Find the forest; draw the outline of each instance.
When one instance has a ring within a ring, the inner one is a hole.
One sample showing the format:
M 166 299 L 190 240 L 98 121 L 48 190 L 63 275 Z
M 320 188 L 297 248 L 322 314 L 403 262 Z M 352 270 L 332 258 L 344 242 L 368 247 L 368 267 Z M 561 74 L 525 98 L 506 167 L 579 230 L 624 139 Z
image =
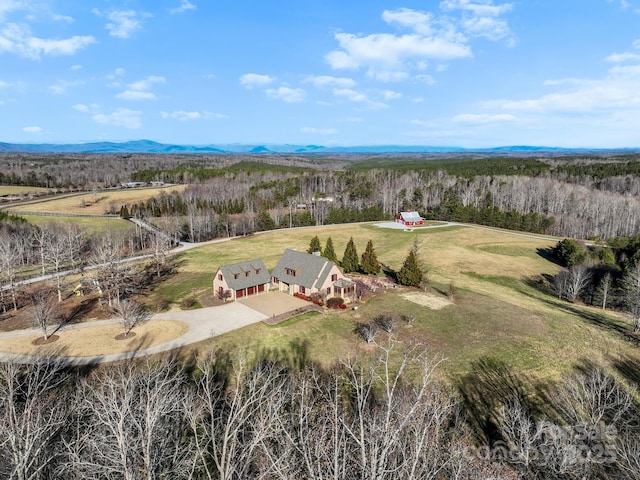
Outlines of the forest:
M 548 479 L 640 478 L 638 367 L 632 355 L 608 371 L 586 361 L 561 378 L 529 384 L 507 366 L 488 357 L 476 360 L 468 373 L 453 381 L 440 374 L 441 358 L 417 345 L 397 344 L 391 335 L 387 342 L 377 341 L 362 358 L 337 358 L 332 366 L 314 364 L 306 358 L 304 340 L 283 351 L 250 352 L 215 350 L 203 358 L 177 357 L 77 368 L 49 359 L 33 365 L 0 363 L 0 477 L 15 479 L 81 478 L 320 479 L 338 478 L 405 479 Z M 110 306 L 145 294 L 145 289 L 173 273 L 166 252 L 179 241 L 196 242 L 288 227 L 389 220 L 400 211 L 415 210 L 428 220 L 472 223 L 563 237 L 554 248 L 537 254 L 562 266 L 557 275 L 536 279 L 534 287 L 567 303 L 627 312 L 634 325 L 623 333 L 632 341 L 640 328 L 640 156 L 632 155 L 469 156 L 465 157 L 420 156 L 208 155 L 31 155 L 14 153 L 0 156 L 0 184 L 45 187 L 50 195 L 73 190 L 96 192 L 133 181 L 187 184 L 181 194 L 163 194 L 143 202 L 113 205 L 113 213 L 154 223 L 156 232 L 137 227 L 121 232 L 83 230 L 73 223 L 48 222 L 35 226 L 24 216 L 0 212 L 0 302 L 3 314 L 36 304 L 37 296 L 27 294 L 19 281 L 44 273 L 52 274 L 50 297 L 62 299 L 62 273 L 70 269 L 98 280 L 104 299 Z M 134 266 L 121 260 L 142 252 L 148 259 Z

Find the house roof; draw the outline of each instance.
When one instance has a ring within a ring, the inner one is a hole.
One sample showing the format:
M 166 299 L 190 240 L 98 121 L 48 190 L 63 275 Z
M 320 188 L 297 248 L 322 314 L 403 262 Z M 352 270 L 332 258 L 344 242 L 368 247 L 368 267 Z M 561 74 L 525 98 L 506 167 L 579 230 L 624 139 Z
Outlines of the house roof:
M 422 220 L 422 218 L 418 212 L 414 211 L 410 212 L 400 212 L 400 215 L 404 221 L 418 221 Z
M 306 288 L 320 288 L 325 281 L 331 270 L 335 265 L 332 261 L 320 256 L 294 250 L 286 249 L 272 273 L 272 276 L 285 283 L 300 285 Z M 296 273 L 292 273 L 288 273 L 288 269 Z
M 226 265 L 221 266 L 219 270 L 223 275 L 230 288 L 237 290 L 259 285 L 269 283 L 270 279 L 269 272 L 261 258 L 253 260 Z

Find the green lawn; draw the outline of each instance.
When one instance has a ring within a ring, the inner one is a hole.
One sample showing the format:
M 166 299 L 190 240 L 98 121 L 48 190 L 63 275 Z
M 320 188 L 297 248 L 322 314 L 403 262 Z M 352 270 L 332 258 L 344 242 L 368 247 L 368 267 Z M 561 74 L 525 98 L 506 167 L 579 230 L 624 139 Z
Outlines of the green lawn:
M 340 258 L 349 239 L 353 237 L 360 255 L 369 239 L 373 241 L 379 260 L 397 270 L 416 241 L 424 268 L 429 270 L 432 283 L 429 294 L 444 297 L 451 281 L 455 283 L 457 290 L 455 303 L 436 311 L 402 297 L 406 289 L 390 289 L 370 299 L 355 312 L 351 310 L 304 315 L 274 326 L 258 324 L 203 342 L 197 348 L 247 349 L 253 353 L 276 352 L 297 361 L 310 359 L 328 365 L 340 358 L 372 351 L 376 347 L 366 344 L 352 332 L 357 322 L 369 321 L 379 313 L 408 314 L 417 317 L 411 325 L 398 320 L 392 336 L 404 345 L 423 344 L 435 355 L 444 359 L 441 370 L 452 381 L 473 371 L 484 358 L 507 366 L 515 371 L 535 379 L 554 379 L 588 359 L 601 364 L 610 364 L 629 357 L 640 359 L 635 340 L 627 333 L 629 325 L 621 315 L 600 312 L 594 308 L 569 304 L 544 293 L 534 285 L 541 274 L 555 274 L 559 267 L 545 259 L 540 251 L 554 245 L 553 241 L 511 235 L 501 232 L 460 227 L 405 231 L 380 229 L 370 224 L 332 226 L 278 231 L 201 247 L 181 254 L 178 274 L 167 280 L 152 293 L 159 298 L 170 299 L 177 304 L 186 296 L 194 296 L 210 291 L 213 274 L 219 265 L 254 258 L 263 258 L 268 268 L 273 268 L 285 247 L 306 250 L 312 237 L 318 235 L 323 245 L 330 235 Z M 383 343 L 387 342 L 388 334 L 380 332 L 376 339 Z

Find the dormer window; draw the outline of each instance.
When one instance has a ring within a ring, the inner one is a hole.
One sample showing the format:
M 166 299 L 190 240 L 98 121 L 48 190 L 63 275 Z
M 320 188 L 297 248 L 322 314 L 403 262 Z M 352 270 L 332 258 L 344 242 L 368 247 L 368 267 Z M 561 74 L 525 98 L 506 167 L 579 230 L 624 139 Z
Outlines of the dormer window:
M 247 272 L 244 272 L 246 278 L 247 277 L 249 276 L 249 271 L 245 271 Z
M 288 268 L 285 269 L 287 275 L 294 276 L 295 278 L 296 274 L 296 270 Z
M 234 279 L 238 279 L 239 274 L 235 273 L 233 275 Z

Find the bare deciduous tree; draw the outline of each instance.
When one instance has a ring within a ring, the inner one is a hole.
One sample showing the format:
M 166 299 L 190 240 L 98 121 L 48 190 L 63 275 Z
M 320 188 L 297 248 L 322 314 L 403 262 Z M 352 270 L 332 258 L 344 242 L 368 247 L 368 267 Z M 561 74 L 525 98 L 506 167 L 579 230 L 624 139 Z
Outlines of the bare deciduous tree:
M 189 404 L 191 392 L 187 386 L 184 371 L 177 368 L 176 364 L 169 361 L 160 363 L 147 363 L 141 366 L 131 362 L 100 371 L 87 380 L 83 380 L 76 399 L 77 431 L 65 441 L 67 457 L 63 470 L 74 478 L 122 478 L 127 480 L 182 479 L 193 478 L 196 460 L 195 453 L 190 438 L 184 434 L 189 425 L 184 407 Z
M 56 308 L 51 298 L 52 292 L 47 288 L 40 288 L 31 295 L 31 301 L 32 305 L 30 310 L 29 315 L 34 324 L 42 330 L 44 336 L 44 340 L 48 339 L 50 335 L 48 329 L 54 320 Z
M 623 277 L 621 282 L 622 287 L 624 307 L 631 316 L 633 324 L 633 331 L 636 332 L 640 331 L 640 265 L 636 265 L 628 270 Z
M 125 338 L 135 326 L 149 319 L 150 317 L 150 312 L 142 305 L 132 300 L 125 299 L 114 304 L 114 309 L 117 315 L 119 322 L 122 327 Z
M 11 363 L 0 363 L 0 475 L 4 478 L 14 480 L 32 480 L 56 478 L 52 470 L 55 461 L 61 454 L 56 445 L 56 439 L 67 422 L 68 410 L 66 398 L 57 394 L 56 390 L 66 378 L 59 364 L 41 358 L 37 364 L 27 366 Z
M 258 479 L 265 478 L 280 466 L 275 458 L 268 459 L 270 436 L 274 434 L 273 427 L 288 395 L 284 392 L 287 378 L 282 367 L 273 362 L 262 361 L 254 368 L 247 368 L 247 358 L 239 358 L 233 363 L 228 388 L 225 388 L 213 367 L 216 363 L 215 354 L 211 354 L 199 363 L 200 377 L 197 384 L 197 395 L 201 410 L 200 416 L 191 412 L 191 423 L 201 466 L 207 478 L 215 478 L 226 480 L 249 478 Z M 261 455 L 268 455 L 262 462 L 257 462 Z

